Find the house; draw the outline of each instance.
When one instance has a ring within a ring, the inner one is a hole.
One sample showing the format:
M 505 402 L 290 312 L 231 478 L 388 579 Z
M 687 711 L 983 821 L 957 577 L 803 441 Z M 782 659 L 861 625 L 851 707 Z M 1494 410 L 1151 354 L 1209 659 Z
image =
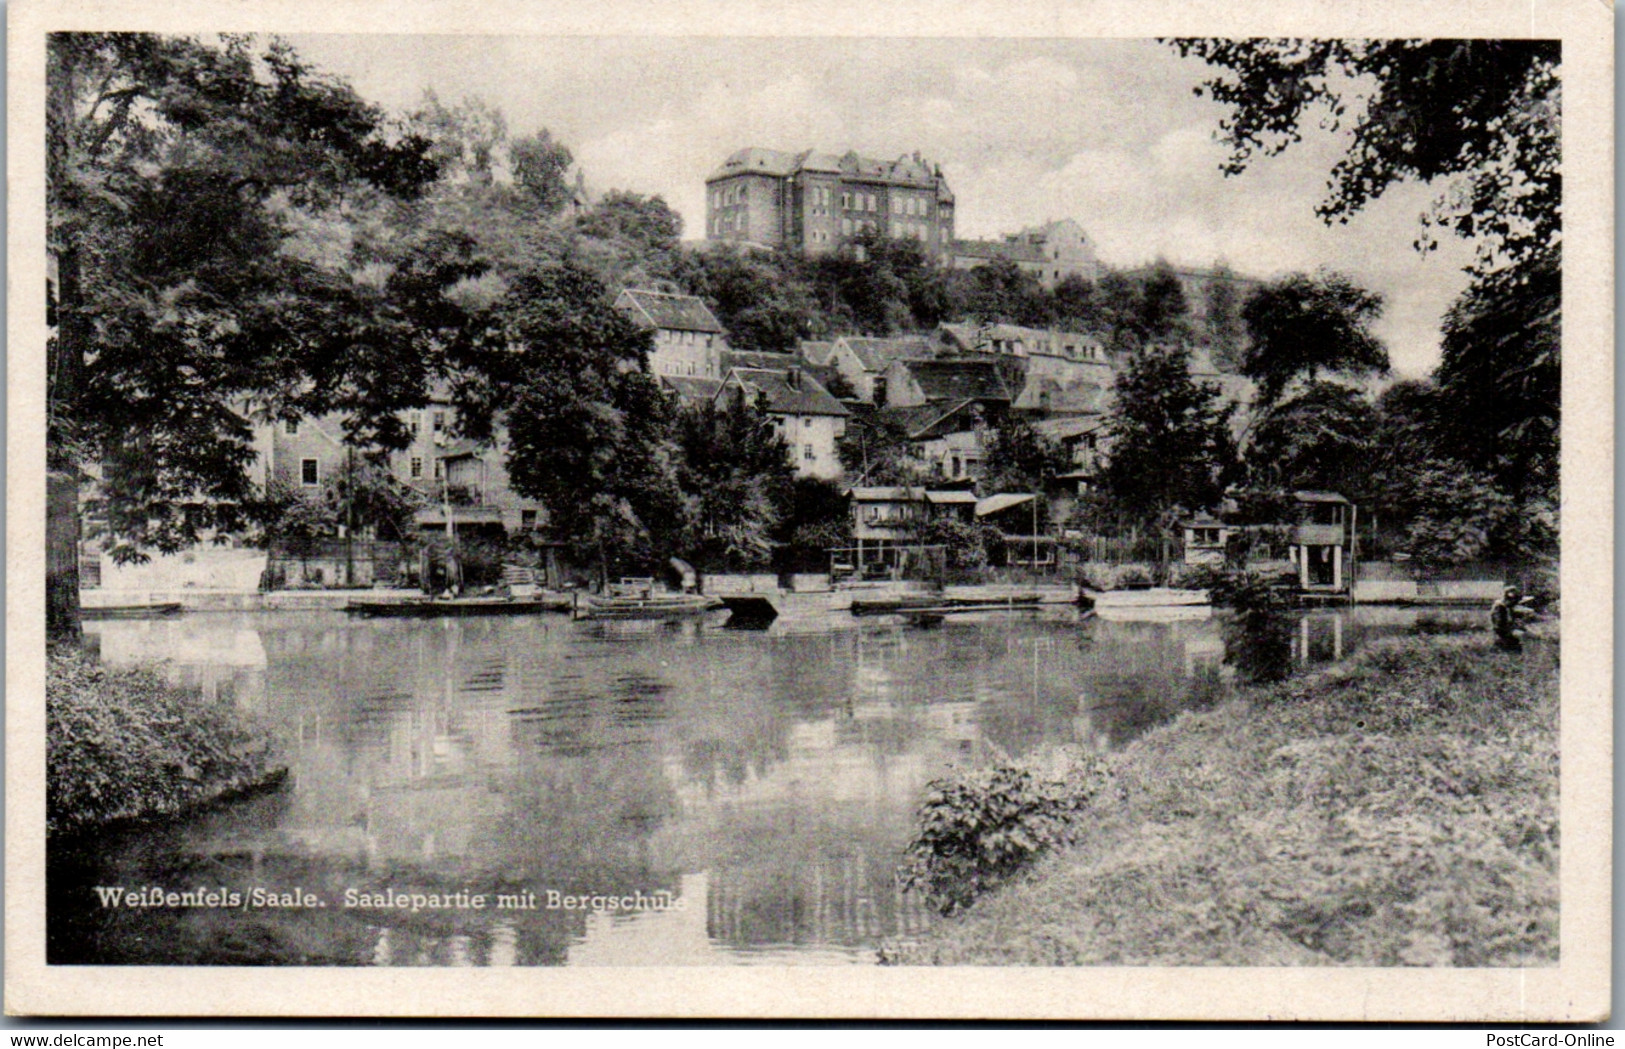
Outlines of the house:
M 1106 418 L 1103 414 L 1065 416 L 1039 420 L 1031 425 L 1039 435 L 1059 444 L 1068 457 L 1071 467 L 1067 472 L 1057 476 L 1057 481 L 1072 487 L 1075 494 L 1084 494 L 1096 478 L 1101 462 L 1100 452 L 1106 436 Z
M 928 256 L 945 263 L 950 256 L 954 227 L 954 197 L 938 166 L 925 162 L 917 152 L 891 161 L 865 157 L 850 151 L 840 156 L 808 150 L 795 153 L 752 147 L 733 152 L 706 180 L 706 240 L 774 249 L 786 248 L 808 255 L 827 255 L 855 244 L 865 233 L 918 240 Z
M 886 370 L 885 406 L 891 408 L 908 408 L 934 403 L 954 403 L 974 401 L 990 414 L 1001 413 L 1008 409 L 1013 399 L 1007 365 L 991 359 L 954 358 L 927 360 L 894 360 Z
M 827 365 L 835 369 L 863 402 L 880 405 L 887 404 L 886 374 L 892 363 L 899 360 L 929 359 L 936 356 L 936 346 L 930 338 L 921 336 L 885 338 L 843 336 L 834 340 L 826 360 Z
M 1041 513 L 1038 495 L 1030 493 L 999 493 L 976 500 L 975 518 L 997 527 L 1004 541 L 1004 563 L 1008 565 L 1053 566 L 1056 561 L 1057 545 L 1055 537 L 1047 534 L 1047 517 Z
M 842 469 L 836 444 L 844 434 L 850 411 L 800 366 L 792 365 L 784 368 L 731 367 L 714 398 L 720 406 L 730 397 L 754 404 L 761 403 L 788 446 L 792 463 L 798 475 L 831 480 L 841 477 Z
M 614 306 L 626 312 L 638 325 L 654 333 L 654 347 L 648 358 L 648 369 L 652 374 L 712 378 L 722 378 L 722 354 L 726 348 L 724 329 L 707 305 L 698 297 L 665 290 L 645 289 L 624 289 L 614 301 Z
M 850 488 L 847 493 L 852 523 L 853 549 L 841 553 L 852 558 L 848 565 L 862 575 L 870 577 L 888 573 L 895 574 L 906 568 L 910 552 L 919 550 L 919 528 L 937 517 L 950 516 L 966 521 L 971 520 L 977 501 L 972 492 L 955 489 L 932 489 L 920 486 L 866 486 Z
M 968 398 L 953 402 L 930 403 L 908 408 L 883 409 L 876 415 L 878 421 L 899 431 L 910 445 L 914 457 L 927 467 L 935 478 L 946 481 L 977 481 L 983 474 L 986 422 L 983 409 L 976 401 Z
M 1025 229 L 996 240 L 958 240 L 953 243 L 952 266 L 956 269 L 968 269 L 998 261 L 1013 262 L 1021 271 L 1032 274 L 1047 289 L 1052 289 L 1068 276 L 1077 276 L 1094 282 L 1101 277 L 1101 268 L 1089 237 L 1076 221 L 1068 218 Z

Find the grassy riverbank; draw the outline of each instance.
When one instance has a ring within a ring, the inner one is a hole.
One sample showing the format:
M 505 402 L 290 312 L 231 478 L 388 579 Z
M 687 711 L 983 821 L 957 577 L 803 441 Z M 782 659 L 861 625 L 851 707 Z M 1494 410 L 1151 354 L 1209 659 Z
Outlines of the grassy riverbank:
M 1108 757 L 1104 787 L 1076 818 L 1077 843 L 1040 859 L 1030 873 L 995 891 L 918 942 L 887 948 L 886 957 L 901 964 L 1408 965 L 1506 966 L 1555 964 L 1558 947 L 1558 695 L 1555 641 L 1533 643 L 1521 656 L 1498 652 L 1481 635 L 1386 642 L 1319 674 L 1256 690 L 1208 711 L 1187 713 Z
M 175 687 L 151 669 L 111 670 L 76 649 L 51 652 L 47 666 L 47 828 L 52 835 L 80 833 L 116 821 L 162 818 L 263 781 L 273 770 L 266 739 L 247 724 L 231 703 L 205 701 L 193 690 Z

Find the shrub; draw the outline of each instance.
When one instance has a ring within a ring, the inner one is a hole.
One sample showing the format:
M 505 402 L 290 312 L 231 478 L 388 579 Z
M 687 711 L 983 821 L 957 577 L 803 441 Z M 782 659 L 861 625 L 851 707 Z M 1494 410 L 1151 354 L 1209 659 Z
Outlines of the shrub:
M 76 832 L 112 820 L 169 816 L 224 792 L 262 781 L 270 764 L 269 745 L 246 724 L 230 702 L 209 702 L 192 692 L 172 686 L 150 669 L 110 670 L 77 651 L 51 653 L 47 668 L 47 828 L 49 833 Z
M 1102 778 L 1091 768 L 1073 770 L 1059 779 L 1039 779 L 1031 770 L 1013 765 L 999 765 L 931 783 L 919 814 L 919 833 L 907 850 L 908 861 L 899 873 L 905 889 L 922 892 L 928 906 L 946 916 L 970 905 L 976 898 L 1008 880 L 1049 848 L 1071 842 L 1074 815 L 1087 807 Z

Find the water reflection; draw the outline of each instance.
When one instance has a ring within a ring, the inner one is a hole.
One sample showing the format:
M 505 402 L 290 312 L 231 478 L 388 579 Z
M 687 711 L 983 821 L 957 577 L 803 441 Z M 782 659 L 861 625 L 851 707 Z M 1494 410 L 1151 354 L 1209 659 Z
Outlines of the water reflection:
M 351 621 L 339 614 L 190 615 L 174 621 L 89 623 L 107 663 L 168 659 L 171 677 L 232 698 L 276 732 L 292 772 L 288 789 L 168 829 L 132 834 L 73 853 L 57 849 L 50 880 L 50 960 L 60 963 L 488 965 L 871 961 L 878 942 L 923 929 L 927 917 L 916 899 L 899 894 L 893 874 L 925 784 L 953 765 L 976 765 L 1063 744 L 1115 748 L 1189 707 L 1215 703 L 1231 685 L 1221 622 L 1079 622 L 1065 610 L 1032 616 L 970 615 L 927 631 L 840 615 L 804 616 L 768 632 L 727 631 L 712 623 L 573 623 L 561 618 Z M 299 909 L 100 909 L 89 886 L 150 884 L 313 894 L 328 906 Z M 1286 662 L 1326 660 L 1409 621 L 1365 610 L 1288 620 Z M 484 895 L 486 907 L 346 907 L 349 894 Z M 553 897 L 659 897 L 682 905 L 632 912 L 546 906 Z

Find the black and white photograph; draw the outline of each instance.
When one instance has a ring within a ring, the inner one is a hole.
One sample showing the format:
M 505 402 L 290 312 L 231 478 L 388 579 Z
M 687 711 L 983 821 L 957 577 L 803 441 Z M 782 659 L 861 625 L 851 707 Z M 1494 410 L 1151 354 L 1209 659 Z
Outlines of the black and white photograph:
M 274 5 L 264 12 L 96 6 L 78 21 L 40 2 L 12 8 L 8 639 L 8 1011 L 189 1014 L 998 1016 L 1595 1021 L 1608 1011 L 1612 526 L 1612 13 L 1579 5 L 1385 5 L 1382 25 L 1307 2 L 1274 20 L 1010 8 L 825 7 L 492 6 L 458 23 L 428 7 Z M 481 985 L 464 967 L 511 970 Z

